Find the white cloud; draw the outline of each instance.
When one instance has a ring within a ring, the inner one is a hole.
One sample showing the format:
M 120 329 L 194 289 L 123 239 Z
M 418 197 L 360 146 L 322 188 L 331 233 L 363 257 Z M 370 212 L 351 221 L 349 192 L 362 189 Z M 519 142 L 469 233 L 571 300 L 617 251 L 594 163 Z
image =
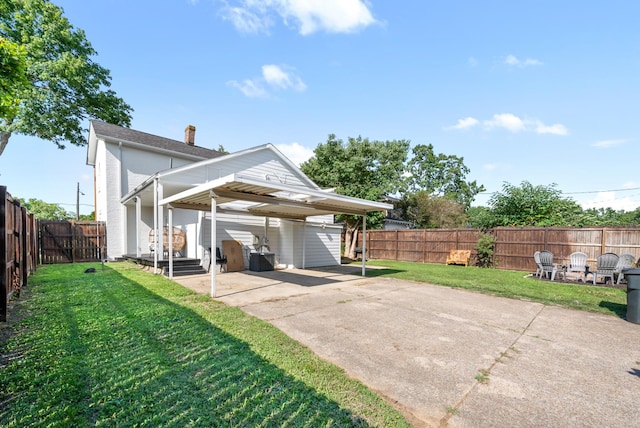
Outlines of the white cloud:
M 536 121 L 536 127 L 535 132 L 539 134 L 543 134 L 562 135 L 560 136 L 568 135 L 568 130 L 564 125 L 560 124 L 556 124 L 548 126 L 544 124 L 544 123 L 540 121 Z
M 279 17 L 285 24 L 296 28 L 300 34 L 306 35 L 321 31 L 332 33 L 352 33 L 377 22 L 369 9 L 369 3 L 365 0 L 238 0 L 233 3 L 235 6 L 228 5 L 222 9 L 223 18 L 229 20 L 235 26 L 238 31 L 250 33 L 266 33 L 274 24 L 274 17 Z
M 503 113 L 499 114 L 494 114 L 491 119 L 482 121 L 485 130 L 502 129 L 515 133 L 522 132 L 534 132 L 538 134 L 548 134 L 564 136 L 569 134 L 568 128 L 561 124 L 545 125 L 542 121 L 535 119 L 523 119 L 511 113 Z M 479 124 L 481 120 L 471 117 L 458 119 L 457 124 L 443 128 L 447 130 L 452 129 L 467 129 L 475 126 Z
M 300 92 L 305 91 L 307 87 L 300 77 L 296 75 L 291 67 L 272 65 L 271 64 L 262 66 L 262 77 L 251 79 L 246 79 L 241 82 L 234 80 L 227 82 L 228 85 L 241 91 L 245 96 L 253 98 L 267 98 L 270 94 L 268 89 L 279 90 L 286 90 L 291 89 Z
M 537 59 L 527 58 L 523 60 L 518 59 L 515 55 L 509 55 L 505 58 L 504 63 L 510 66 L 522 68 L 532 66 L 540 66 L 544 64 Z
M 296 165 L 299 166 L 304 162 L 314 156 L 314 150 L 303 146 L 296 142 L 294 142 L 290 144 L 275 144 L 276 148 L 281 151 L 284 155 Z
M 593 147 L 602 148 L 608 148 L 624 144 L 625 144 L 629 141 L 626 139 L 612 139 L 610 140 L 603 140 L 596 142 L 592 144 Z
M 293 89 L 297 91 L 302 91 L 306 90 L 306 85 L 301 78 L 294 74 L 293 71 L 285 72 L 282 67 L 275 65 L 263 65 L 262 70 L 263 78 L 267 84 L 275 88 L 282 89 Z
M 458 119 L 457 124 L 449 127 L 444 128 L 446 129 L 465 129 L 470 128 L 478 124 L 479 122 L 478 120 L 472 117 L 467 117 L 462 119 Z
M 598 192 L 595 198 L 581 203 L 583 209 L 598 208 L 611 208 L 615 210 L 633 211 L 639 206 L 638 202 L 628 197 L 616 198 L 616 191 L 609 191 L 607 192 Z
M 475 57 L 470 57 L 469 56 L 468 61 L 469 66 L 473 68 L 477 67 L 479 62 L 478 61 Z
M 493 171 L 499 168 L 499 164 L 484 164 L 482 168 L 486 171 Z
M 264 98 L 268 96 L 268 92 L 264 88 L 259 81 L 247 79 L 240 82 L 233 80 L 228 82 L 226 84 L 239 90 L 246 96 L 252 98 Z
M 491 120 L 484 121 L 484 125 L 489 129 L 496 128 L 503 128 L 515 133 L 516 132 L 520 132 L 525 130 L 525 123 L 522 119 L 517 116 L 510 113 L 505 113 L 501 114 L 495 114 Z

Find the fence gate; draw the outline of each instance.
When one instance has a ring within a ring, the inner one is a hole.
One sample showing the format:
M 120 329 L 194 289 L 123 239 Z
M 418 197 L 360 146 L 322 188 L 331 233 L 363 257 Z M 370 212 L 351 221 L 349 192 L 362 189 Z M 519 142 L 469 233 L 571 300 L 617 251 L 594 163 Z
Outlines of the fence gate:
M 71 221 L 39 221 L 39 229 L 41 264 L 51 264 L 80 262 L 101 261 L 106 252 L 106 228 L 104 222 Z

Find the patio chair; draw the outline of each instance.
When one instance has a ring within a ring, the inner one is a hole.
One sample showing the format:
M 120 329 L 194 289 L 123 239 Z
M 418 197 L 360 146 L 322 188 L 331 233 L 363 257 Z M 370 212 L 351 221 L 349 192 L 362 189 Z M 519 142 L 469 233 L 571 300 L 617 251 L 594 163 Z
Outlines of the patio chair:
M 542 272 L 543 270 L 542 265 L 540 259 L 540 251 L 536 251 L 533 256 L 537 267 L 535 272 L 533 276 L 536 277 L 541 277 Z
M 615 278 L 614 278 L 616 266 L 619 260 L 619 256 L 614 253 L 605 253 L 598 256 L 597 261 L 596 271 L 592 271 L 593 277 L 593 285 L 596 285 L 598 275 L 603 278 L 603 283 L 606 283 L 606 278 L 610 276 L 613 285 Z
M 628 253 L 626 253 L 621 255 L 616 266 L 614 271 L 617 276 L 616 284 L 620 284 L 620 283 L 624 276 L 621 270 L 633 267 L 635 263 L 635 255 Z
M 542 271 L 540 275 L 541 278 L 549 276 L 550 280 L 553 281 L 558 271 L 558 265 L 555 263 L 553 263 L 553 255 L 550 251 L 544 250 L 539 253 L 540 260 L 542 268 Z
M 577 272 L 582 276 L 578 278 L 586 282 L 586 274 L 585 276 L 587 258 L 587 254 L 580 252 L 575 252 L 569 255 L 569 264 L 566 272 Z
M 216 264 L 220 264 L 220 272 L 227 271 L 227 264 L 228 262 L 227 257 L 222 255 L 219 247 L 216 247 Z

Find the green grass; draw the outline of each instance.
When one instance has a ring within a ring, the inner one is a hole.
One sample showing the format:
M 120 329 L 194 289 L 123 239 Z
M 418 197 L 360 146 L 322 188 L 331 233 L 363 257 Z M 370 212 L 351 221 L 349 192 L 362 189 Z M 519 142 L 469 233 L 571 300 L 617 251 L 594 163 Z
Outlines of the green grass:
M 113 263 L 90 275 L 82 272 L 92 264 L 53 265 L 41 267 L 30 279 L 30 285 L 17 304 L 22 320 L 13 326 L 15 333 L 0 345 L 0 427 L 48 426 L 53 427 L 123 426 L 136 427 L 292 426 L 410 426 L 403 416 L 383 399 L 359 382 L 346 376 L 341 369 L 316 357 L 313 353 L 272 326 L 241 311 L 192 292 L 160 276 L 154 276 L 129 263 Z
M 538 302 L 551 305 L 557 305 L 569 308 L 615 315 L 622 317 L 626 314 L 626 291 L 616 288 L 588 285 L 580 285 L 529 278 L 525 278 L 526 273 L 521 272 L 453 265 L 431 264 L 381 260 L 372 260 L 367 262 L 368 265 L 385 267 L 381 269 L 372 269 L 367 271 L 367 276 L 379 276 L 423 282 L 433 284 L 465 289 L 498 296 Z

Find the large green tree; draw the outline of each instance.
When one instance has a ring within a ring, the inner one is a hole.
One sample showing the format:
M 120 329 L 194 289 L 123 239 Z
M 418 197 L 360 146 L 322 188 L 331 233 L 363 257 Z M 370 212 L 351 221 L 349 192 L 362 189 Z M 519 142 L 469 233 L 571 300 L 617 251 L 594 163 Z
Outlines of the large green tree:
M 25 207 L 29 213 L 33 214 L 36 219 L 41 220 L 69 220 L 74 218 L 74 214 L 66 211 L 64 208 L 57 204 L 48 203 L 38 199 L 32 198 L 26 200 L 18 198 L 20 201 L 21 205 Z
M 14 43 L 3 37 L 0 37 L 0 117 L 4 118 L 17 114 L 20 103 L 19 93 L 28 86 L 28 81 L 26 73 L 26 54 L 24 48 Z
M 301 165 L 301 170 L 321 187 L 334 188 L 338 194 L 370 200 L 378 201 L 387 195 L 398 192 L 410 143 L 404 140 L 383 141 L 371 141 L 363 137 L 351 138 L 344 142 L 331 133 L 326 143 L 319 144 L 314 151 L 314 156 L 306 162 Z M 345 254 L 353 258 L 355 253 L 358 231 L 362 226 L 362 216 L 342 215 L 337 218 L 344 221 L 346 226 L 345 247 Z M 379 227 L 382 223 L 383 217 L 380 213 L 370 213 L 367 217 L 367 226 L 371 228 Z
M 24 50 L 25 72 L 28 84 L 23 86 L 19 85 L 11 90 L 19 101 L 18 109 L 5 111 L 0 118 L 0 156 L 14 133 L 33 136 L 53 142 L 60 148 L 64 148 L 66 143 L 82 146 L 86 143 L 85 130 L 81 127 L 85 119 L 94 118 L 124 126 L 130 126 L 132 108 L 110 89 L 111 78 L 109 70 L 94 62 L 92 58 L 97 54 L 81 29 L 74 28 L 63 14 L 63 9 L 46 0 L 0 0 L 0 36 Z
M 582 213 L 582 207 L 570 198 L 563 198 L 555 183 L 550 185 L 534 185 L 524 180 L 519 187 L 505 182 L 501 192 L 497 192 L 492 195 L 489 201 L 491 212 L 491 222 L 490 227 L 497 226 L 566 226 L 575 225 Z
M 433 145 L 416 145 L 412 150 L 412 157 L 407 164 L 408 177 L 406 179 L 407 189 L 411 194 L 422 190 L 433 196 L 440 196 L 460 203 L 465 209 L 469 208 L 476 195 L 485 190 L 484 186 L 478 185 L 476 181 L 466 181 L 466 177 L 471 170 L 464 164 L 464 158 L 453 155 L 435 154 Z
M 399 203 L 400 208 L 404 210 L 404 216 L 408 221 L 412 221 L 416 228 L 424 229 L 439 228 L 451 228 L 466 227 L 468 222 L 464 206 L 451 198 L 442 196 L 436 196 L 425 191 L 419 191 L 406 197 Z

